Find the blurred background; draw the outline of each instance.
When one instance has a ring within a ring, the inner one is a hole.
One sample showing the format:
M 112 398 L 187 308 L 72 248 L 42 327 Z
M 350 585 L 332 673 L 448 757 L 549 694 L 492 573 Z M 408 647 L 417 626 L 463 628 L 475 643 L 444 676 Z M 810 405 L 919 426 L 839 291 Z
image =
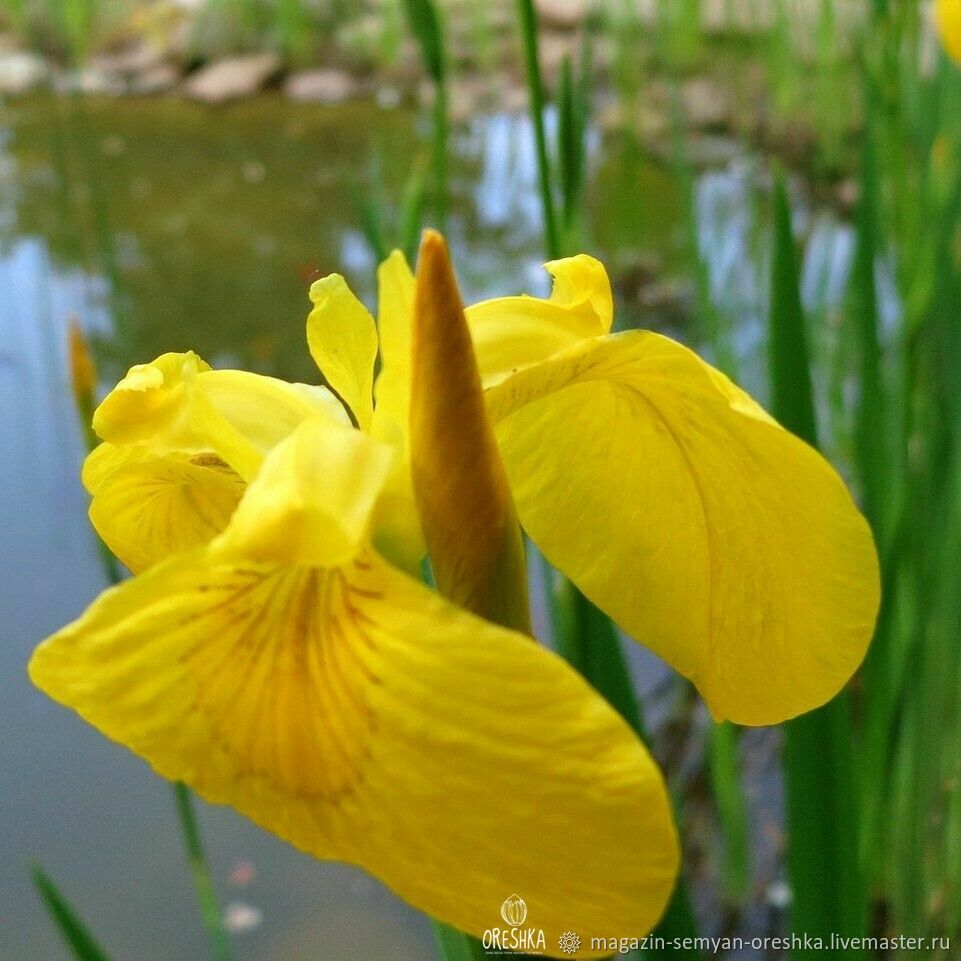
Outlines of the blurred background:
M 0 700 L 0 961 L 37 961 L 68 956 L 29 881 L 30 862 L 42 862 L 114 957 L 149 961 L 207 956 L 171 796 L 143 764 L 29 687 L 24 666 L 35 643 L 81 611 L 106 582 L 78 476 L 85 443 L 69 385 L 67 325 L 78 323 L 93 346 L 104 390 L 132 364 L 191 347 L 213 364 L 316 381 L 303 336 L 309 281 L 336 270 L 373 306 L 375 265 L 394 245 L 412 250 L 421 224 L 445 227 L 467 300 L 522 291 L 546 295 L 546 228 L 521 29 L 511 0 L 435 0 L 438 34 L 424 35 L 424 4 L 392 0 L 0 0 L 0 607 L 3 696 Z M 785 308 L 772 279 L 793 254 L 810 354 L 793 360 L 812 369 L 822 446 L 860 494 L 881 546 L 887 599 L 871 659 L 846 696 L 848 746 L 857 758 L 857 850 L 868 932 L 961 935 L 961 492 L 959 482 L 961 72 L 940 47 L 930 4 L 889 0 L 539 0 L 535 5 L 548 159 L 555 166 L 558 245 L 602 257 L 615 285 L 618 327 L 651 327 L 689 343 L 762 399 L 770 400 L 771 314 Z M 686 877 L 701 933 L 753 937 L 786 932 L 793 892 L 785 846 L 792 802 L 785 798 L 781 731 L 717 728 L 688 686 L 633 644 L 625 644 L 656 752 L 670 778 L 685 839 Z M 227 810 L 201 807 L 201 825 L 237 961 L 425 961 L 436 956 L 429 924 L 360 871 L 310 861 Z M 787 237 L 779 233 L 772 184 L 783 175 L 790 206 Z M 823 782 L 808 781 L 831 794 L 831 745 L 823 745 Z M 746 949 L 728 958 L 782 958 L 782 952 Z

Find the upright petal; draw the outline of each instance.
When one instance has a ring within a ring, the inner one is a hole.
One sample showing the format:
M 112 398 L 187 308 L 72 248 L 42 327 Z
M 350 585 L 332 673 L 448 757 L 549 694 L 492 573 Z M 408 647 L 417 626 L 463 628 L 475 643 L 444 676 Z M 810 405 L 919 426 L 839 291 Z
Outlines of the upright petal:
M 634 332 L 594 339 L 518 374 L 488 393 L 489 403 L 522 524 L 547 557 L 634 637 L 656 651 L 697 685 L 715 717 L 752 725 L 778 722 L 823 704 L 843 686 L 863 659 L 878 607 L 878 567 L 872 536 L 839 476 L 821 455 L 779 426 L 750 397 L 684 347 L 656 334 Z
M 415 283 L 413 275 L 402 253 L 394 251 L 378 268 L 378 326 L 380 345 L 381 369 L 375 385 L 376 404 L 373 423 L 375 435 L 406 451 L 410 394 L 411 337 Z
M 296 531 L 328 502 L 315 488 L 318 464 L 302 447 L 318 439 L 308 424 L 270 454 L 225 534 L 207 547 L 170 559 L 101 596 L 80 619 L 39 646 L 29 669 L 36 685 L 142 756 L 164 777 L 183 780 L 212 802 L 229 803 L 261 825 L 314 855 L 362 864 L 416 906 L 471 933 L 502 926 L 499 905 L 515 891 L 528 902 L 528 924 L 544 930 L 550 947 L 568 927 L 581 933 L 589 957 L 590 936 L 648 931 L 661 913 L 676 874 L 678 851 L 665 788 L 655 764 L 622 719 L 565 662 L 521 635 L 493 626 L 451 605 L 367 549 L 333 566 L 317 564 Z M 331 467 L 353 475 L 355 450 Z
M 307 338 L 311 354 L 327 381 L 352 411 L 361 429 L 368 431 L 373 411 L 373 381 L 378 342 L 374 320 L 366 308 L 351 291 L 340 274 L 332 274 L 315 282 L 309 290 L 313 307 L 307 320 Z
M 548 300 L 522 295 L 484 301 L 467 308 L 466 312 L 485 386 L 492 386 L 516 371 L 541 361 L 587 338 L 607 333 L 612 325 L 613 303 L 610 283 L 603 265 L 595 259 L 586 255 L 577 256 L 549 262 L 545 266 L 553 278 L 553 290 Z
M 415 574 L 425 553 L 424 540 L 413 495 L 409 461 L 409 416 L 410 398 L 411 326 L 414 292 L 414 278 L 402 253 L 394 251 L 378 268 L 378 321 L 381 367 L 374 387 L 375 405 L 371 428 L 372 435 L 395 448 L 398 453 L 381 500 L 377 528 L 377 547 L 394 563 Z

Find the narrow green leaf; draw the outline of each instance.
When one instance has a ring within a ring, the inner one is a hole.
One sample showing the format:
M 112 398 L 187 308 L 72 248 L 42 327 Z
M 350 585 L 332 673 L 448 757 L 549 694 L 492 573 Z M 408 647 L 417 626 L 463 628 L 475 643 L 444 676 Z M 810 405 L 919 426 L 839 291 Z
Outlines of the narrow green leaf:
M 192 875 L 197 899 L 208 940 L 212 961 L 230 961 L 231 955 L 227 933 L 224 926 L 210 871 L 206 861 L 190 791 L 183 783 L 174 782 L 173 790 L 185 844 L 187 859 Z
M 49 914 L 77 961 L 110 961 L 109 957 L 52 880 L 38 864 L 33 864 L 31 872 L 33 882 Z
M 857 783 L 855 779 L 850 708 L 847 692 L 842 692 L 829 705 L 786 723 L 784 752 L 788 835 L 787 858 L 792 892 L 791 929 L 828 940 L 833 932 L 854 938 L 867 934 L 867 892 L 859 864 Z M 775 185 L 774 238 L 769 326 L 769 361 L 772 413 L 788 428 L 813 445 L 818 442 L 805 322 L 800 298 L 797 257 L 792 229 L 790 208 L 783 179 L 779 176 Z M 791 952 L 794 961 L 818 956 L 802 947 Z M 846 958 L 865 957 L 862 950 L 848 950 Z
M 410 263 L 414 263 L 423 221 L 423 215 L 427 184 L 427 169 L 421 158 L 417 158 L 413 164 L 405 185 L 401 203 L 398 231 L 398 246 L 404 253 Z
M 779 175 L 776 180 L 774 192 L 774 244 L 772 256 L 771 295 L 769 319 L 768 357 L 771 386 L 772 406 L 783 424 L 810 444 L 817 445 L 817 437 L 808 345 L 800 293 L 799 271 L 793 233 L 791 212 L 784 179 Z
M 487 961 L 490 957 L 479 940 L 435 919 L 431 919 L 431 924 L 438 950 L 443 961 Z
M 621 715 L 645 743 L 650 746 L 641 706 L 637 698 L 617 632 L 609 618 L 584 596 L 568 579 L 558 574 L 552 597 L 558 652 L 594 686 Z M 651 934 L 672 946 L 668 951 L 649 949 L 643 956 L 650 959 L 673 958 L 699 959 L 702 955 L 694 948 L 674 948 L 675 944 L 693 944 L 697 928 L 683 876 L 679 876 L 673 895 L 664 915 Z
M 555 210 L 551 170 L 548 155 L 544 116 L 544 91 L 539 60 L 536 16 L 532 0 L 516 0 L 524 52 L 530 114 L 534 130 L 541 204 L 543 213 L 546 245 L 549 258 L 556 259 L 562 255 Z
M 562 63 L 558 99 L 558 135 L 557 152 L 563 204 L 563 213 L 565 228 L 570 229 L 578 213 L 584 161 L 584 146 L 578 94 L 573 77 L 573 70 L 570 57 L 566 55 Z
M 739 746 L 739 730 L 729 722 L 712 725 L 708 749 L 711 781 L 723 842 L 722 885 L 726 899 L 735 906 L 743 903 L 747 895 L 750 877 L 748 830 L 746 802 L 740 779 Z
M 403 0 L 405 10 L 411 30 L 419 45 L 425 68 L 436 84 L 440 85 L 444 82 L 446 70 L 443 41 L 439 14 L 433 0 Z

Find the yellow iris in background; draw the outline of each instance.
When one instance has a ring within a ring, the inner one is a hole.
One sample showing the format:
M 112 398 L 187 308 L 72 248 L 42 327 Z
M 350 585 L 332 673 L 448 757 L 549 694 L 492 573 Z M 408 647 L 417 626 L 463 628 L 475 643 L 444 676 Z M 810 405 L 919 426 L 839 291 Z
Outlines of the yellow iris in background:
M 961 64 L 961 0 L 936 0 L 935 9 L 935 21 L 942 44 L 946 52 L 956 63 Z
M 93 522 L 105 541 L 138 575 L 97 599 L 82 617 L 39 646 L 29 669 L 36 684 L 171 778 L 185 781 L 210 801 L 227 803 L 311 854 L 362 864 L 415 906 L 472 934 L 496 925 L 500 903 L 516 890 L 552 946 L 563 931 L 577 930 L 587 957 L 593 937 L 645 932 L 657 921 L 670 893 L 679 857 L 663 778 L 641 744 L 617 714 L 568 665 L 524 635 L 493 625 L 450 603 L 409 576 L 426 551 L 411 475 L 412 313 L 431 302 L 398 253 L 381 265 L 378 322 L 335 274 L 314 284 L 307 342 L 331 390 L 211 368 L 193 354 L 169 354 L 130 371 L 98 408 L 93 425 L 104 442 L 84 465 Z M 716 717 L 751 724 L 775 723 L 822 704 L 840 689 L 864 657 L 879 600 L 877 562 L 870 533 L 839 477 L 820 455 L 777 425 L 750 397 L 684 347 L 648 331 L 610 335 L 613 307 L 607 274 L 595 259 L 581 256 L 550 263 L 555 285 L 550 299 L 508 296 L 466 309 L 490 422 L 521 524 L 546 557 L 635 638 L 655 650 L 695 683 Z

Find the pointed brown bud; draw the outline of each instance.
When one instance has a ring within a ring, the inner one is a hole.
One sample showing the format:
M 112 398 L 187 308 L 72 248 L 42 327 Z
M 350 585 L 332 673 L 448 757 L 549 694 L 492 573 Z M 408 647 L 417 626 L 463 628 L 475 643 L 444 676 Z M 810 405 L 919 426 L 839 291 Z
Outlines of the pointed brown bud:
M 529 632 L 529 614 L 523 545 L 505 473 L 487 413 L 475 355 L 454 273 L 443 237 L 435 231 L 424 232 L 418 260 L 413 317 L 410 428 L 411 463 L 415 495 L 438 589 L 448 598 L 490 620 Z

